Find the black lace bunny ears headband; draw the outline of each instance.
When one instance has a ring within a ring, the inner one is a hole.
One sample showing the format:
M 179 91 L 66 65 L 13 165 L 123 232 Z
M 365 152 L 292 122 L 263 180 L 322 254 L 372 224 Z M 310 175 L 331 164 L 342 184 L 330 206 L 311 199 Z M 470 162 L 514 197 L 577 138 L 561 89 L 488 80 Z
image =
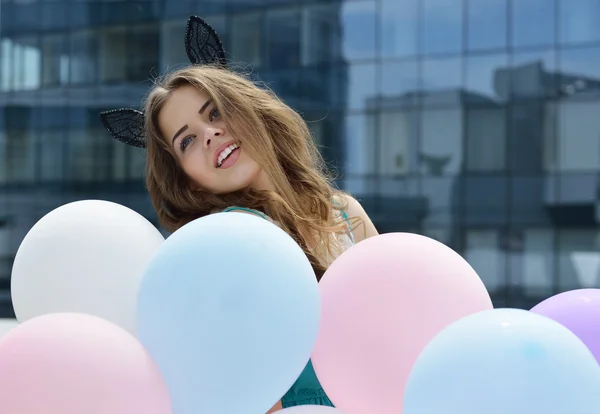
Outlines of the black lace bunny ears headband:
M 191 16 L 188 20 L 185 35 L 185 45 L 186 53 L 191 63 L 197 65 L 204 65 L 211 64 L 226 67 L 227 63 L 221 40 L 215 30 L 205 21 L 201 17 Z M 140 148 L 146 148 L 146 141 L 144 129 L 144 113 L 138 110 L 130 108 L 122 108 L 99 113 L 102 124 L 115 139 L 128 145 Z

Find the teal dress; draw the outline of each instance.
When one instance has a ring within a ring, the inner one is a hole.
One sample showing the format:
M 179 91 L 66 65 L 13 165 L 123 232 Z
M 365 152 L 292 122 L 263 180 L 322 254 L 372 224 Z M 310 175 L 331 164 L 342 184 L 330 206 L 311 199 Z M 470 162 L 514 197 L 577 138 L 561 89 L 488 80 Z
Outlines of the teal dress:
M 290 389 L 281 400 L 283 408 L 301 405 L 314 405 L 335 407 L 321 386 L 316 376 L 311 360 L 307 365 L 299 377 Z M 268 217 L 261 212 L 241 207 L 230 207 L 222 211 L 225 212 L 238 210 L 246 211 L 260 216 L 268 220 Z M 349 219 L 346 213 L 342 211 L 343 218 L 349 223 Z M 349 235 L 352 243 L 354 240 L 351 229 Z

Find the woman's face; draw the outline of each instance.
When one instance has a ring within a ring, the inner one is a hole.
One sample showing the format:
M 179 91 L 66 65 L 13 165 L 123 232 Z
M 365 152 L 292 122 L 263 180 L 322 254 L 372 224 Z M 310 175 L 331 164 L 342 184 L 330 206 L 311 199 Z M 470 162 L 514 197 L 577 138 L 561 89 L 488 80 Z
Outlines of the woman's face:
M 191 180 L 194 187 L 203 189 L 215 194 L 224 194 L 241 190 L 250 186 L 261 189 L 267 185 L 265 175 L 258 164 L 238 146 L 238 140 L 228 133 L 226 125 L 219 111 L 207 95 L 190 86 L 183 86 L 174 91 L 164 105 L 158 117 L 159 126 L 164 139 L 172 146 L 182 168 Z

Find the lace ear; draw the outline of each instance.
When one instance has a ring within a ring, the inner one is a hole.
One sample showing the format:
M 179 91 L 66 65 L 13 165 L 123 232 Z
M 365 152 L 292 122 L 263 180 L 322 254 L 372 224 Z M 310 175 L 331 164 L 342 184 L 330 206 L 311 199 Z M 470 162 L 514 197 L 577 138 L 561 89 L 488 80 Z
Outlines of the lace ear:
M 146 143 L 144 129 L 144 114 L 138 110 L 127 108 L 121 108 L 102 112 L 99 114 L 101 122 L 108 131 L 115 139 L 128 145 L 140 148 L 146 148 Z
M 191 63 L 199 65 L 213 64 L 217 64 L 222 66 L 226 66 L 227 62 L 222 43 L 217 33 L 208 23 L 198 16 L 190 16 L 187 25 L 185 39 L 185 46 L 186 52 Z

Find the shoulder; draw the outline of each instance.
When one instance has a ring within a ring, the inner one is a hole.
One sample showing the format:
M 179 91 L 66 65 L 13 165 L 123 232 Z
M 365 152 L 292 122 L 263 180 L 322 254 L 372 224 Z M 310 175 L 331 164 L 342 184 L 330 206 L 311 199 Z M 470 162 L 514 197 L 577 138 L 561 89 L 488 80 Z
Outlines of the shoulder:
M 368 214 L 363 207 L 360 202 L 353 197 L 347 194 L 342 193 L 336 195 L 336 199 L 339 200 L 339 204 L 344 210 L 349 218 L 352 219 L 359 218 L 358 222 L 353 230 L 355 241 L 359 242 L 367 238 L 375 236 L 379 234 Z

